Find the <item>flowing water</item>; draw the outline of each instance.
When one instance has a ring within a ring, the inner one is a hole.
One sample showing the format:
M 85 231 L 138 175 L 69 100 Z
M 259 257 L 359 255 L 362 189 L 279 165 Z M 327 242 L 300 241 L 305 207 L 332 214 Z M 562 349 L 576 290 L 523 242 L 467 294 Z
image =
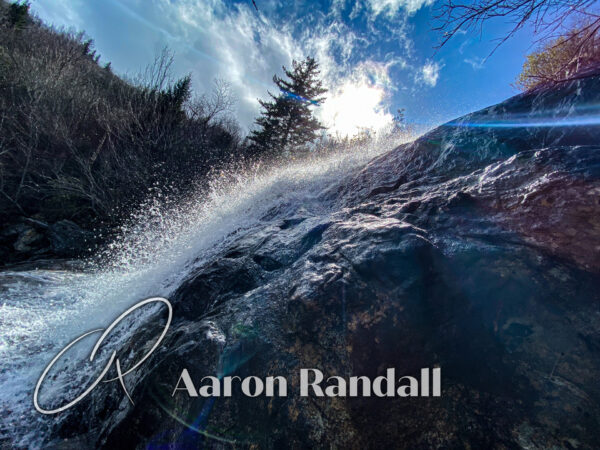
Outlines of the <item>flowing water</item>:
M 0 276 L 0 438 L 10 438 L 19 445 L 37 447 L 43 442 L 44 423 L 32 404 L 33 389 L 44 368 L 60 349 L 77 337 L 90 330 L 105 327 L 130 306 L 149 296 L 169 297 L 193 269 L 214 257 L 224 246 L 243 235 L 283 217 L 293 217 L 297 211 L 305 215 L 326 215 L 340 206 L 335 189 L 345 178 L 357 171 L 375 156 L 393 147 L 392 143 L 379 141 L 371 145 L 290 164 L 282 168 L 252 173 L 229 174 L 221 179 L 215 179 L 210 190 L 197 198 L 166 207 L 158 194 L 134 213 L 121 236 L 108 246 L 97 258 L 81 263 L 79 269 L 4 270 Z M 65 392 L 85 384 L 67 363 L 53 380 L 54 391 L 43 391 L 40 402 L 49 401 L 56 396 L 69 397 Z M 80 346 L 76 360 L 89 353 L 89 347 Z M 331 195 L 321 195 L 328 190 L 333 190 Z
M 574 286 L 596 285 L 587 274 L 570 266 L 574 263 L 592 272 L 599 265 L 591 243 L 597 242 L 598 168 L 597 128 L 588 127 L 589 118 L 570 117 L 567 127 L 544 127 L 551 118 L 537 119 L 536 128 L 495 126 L 520 120 L 523 111 L 536 113 L 529 98 L 515 98 L 501 106 L 475 113 L 434 130 L 415 143 L 370 162 L 399 143 L 375 140 L 372 144 L 261 170 L 216 175 L 210 187 L 193 198 L 173 202 L 156 194 L 132 214 L 121 235 L 91 260 L 57 264 L 50 268 L 0 271 L 0 445 L 9 441 L 18 446 L 35 448 L 45 445 L 61 415 L 46 417 L 34 411 L 33 390 L 44 368 L 65 345 L 89 330 L 107 327 L 123 310 L 145 298 L 156 296 L 170 298 L 189 276 L 244 239 L 280 232 L 276 253 L 289 245 L 280 226 L 283 219 L 307 218 L 306 223 L 335 223 L 337 243 L 349 239 L 334 266 L 341 274 L 344 263 L 353 266 L 346 271 L 357 275 L 347 287 L 356 291 L 362 276 L 382 299 L 389 298 L 388 284 L 397 283 L 397 271 L 409 271 L 417 281 L 437 262 L 438 278 L 426 282 L 410 299 L 430 298 L 431 291 L 444 298 L 435 304 L 441 315 L 413 316 L 406 323 L 418 337 L 422 320 L 441 333 L 432 342 L 435 358 L 445 354 L 447 366 L 460 369 L 461 382 L 477 387 L 470 375 L 473 371 L 450 345 L 468 343 L 466 361 L 481 359 L 497 369 L 479 375 L 506 373 L 516 367 L 534 381 L 538 375 L 533 366 L 554 377 L 555 349 L 565 347 L 574 362 L 557 370 L 582 367 L 597 381 L 596 344 L 578 342 L 591 326 L 584 320 L 597 310 Z M 56 408 L 90 384 L 102 362 L 82 363 L 89 354 L 91 342 L 83 341 L 48 375 L 51 382 L 41 391 L 40 404 Z M 318 290 L 322 283 L 307 279 L 321 277 L 328 267 L 316 264 L 309 270 L 302 265 L 289 270 L 288 279 Z M 511 335 L 523 323 L 533 323 L 531 330 L 553 329 L 567 316 L 569 336 L 561 332 L 533 334 L 526 346 Z M 571 409 L 580 403 L 565 395 L 543 410 L 536 423 L 564 416 L 561 409 L 566 401 Z M 578 98 L 580 89 L 570 86 L 572 93 L 546 99 L 553 111 L 557 100 L 568 113 L 574 103 L 589 104 Z M 136 330 L 133 318 L 112 333 L 109 347 L 119 348 Z M 498 341 L 508 349 L 510 364 L 497 356 L 485 343 Z M 503 299 L 493 286 L 513 286 L 511 298 Z M 461 294 L 459 303 L 443 282 L 447 277 Z M 321 357 L 340 360 L 333 339 L 329 344 L 334 350 Z M 556 291 L 564 292 L 565 304 L 551 302 Z M 589 91 L 594 104 L 598 90 L 593 79 Z M 371 337 L 358 334 L 354 342 L 370 342 Z M 151 307 L 137 312 L 145 316 L 156 312 Z M 396 341 L 388 341 L 390 354 L 396 351 Z M 275 285 L 260 279 L 266 292 Z M 90 400 L 88 411 L 101 414 Z M 378 423 L 377 415 L 364 415 Z M 467 420 L 457 412 L 455 420 Z M 385 307 L 400 307 L 390 301 Z M 454 315 L 464 305 L 463 315 Z M 580 389 L 592 389 L 584 382 Z M 311 322 L 317 319 L 306 313 Z

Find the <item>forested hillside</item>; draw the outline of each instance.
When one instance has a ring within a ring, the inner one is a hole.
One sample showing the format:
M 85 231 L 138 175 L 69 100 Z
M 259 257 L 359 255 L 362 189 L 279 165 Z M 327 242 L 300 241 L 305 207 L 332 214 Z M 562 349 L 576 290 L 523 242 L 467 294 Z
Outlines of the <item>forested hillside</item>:
M 5 228 L 26 218 L 49 223 L 67 219 L 87 228 L 100 224 L 113 225 L 119 221 L 119 211 L 142 200 L 149 190 L 157 188 L 182 193 L 205 173 L 242 151 L 242 142 L 237 126 L 227 113 L 232 101 L 223 83 L 216 83 L 214 92 L 193 98 L 190 76 L 175 80 L 169 75 L 173 56 L 166 50 L 144 71 L 128 80 L 113 73 L 109 64 L 101 64 L 91 42 L 84 35 L 48 27 L 30 15 L 27 4 L 8 4 L 2 0 L 0 4 L 0 218 Z

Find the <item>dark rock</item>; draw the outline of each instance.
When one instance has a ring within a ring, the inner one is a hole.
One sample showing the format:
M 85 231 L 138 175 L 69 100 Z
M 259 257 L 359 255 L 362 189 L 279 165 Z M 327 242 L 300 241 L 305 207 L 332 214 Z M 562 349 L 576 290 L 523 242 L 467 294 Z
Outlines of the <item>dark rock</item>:
M 3 238 L 13 238 L 17 239 L 19 235 L 23 233 L 29 229 L 29 227 L 23 223 L 19 222 L 19 223 L 12 224 L 3 228 L 0 232 L 0 236 Z
M 53 254 L 60 256 L 66 256 L 73 257 L 78 256 L 87 252 L 95 246 L 95 237 L 93 233 L 83 229 L 73 222 L 68 220 L 62 220 L 53 224 L 49 228 L 48 234 Z
M 36 231 L 33 227 L 26 226 L 22 232 L 18 236 L 13 246 L 16 251 L 24 253 L 31 252 L 36 245 L 44 239 L 44 236 Z
M 94 233 L 83 229 L 75 223 L 69 220 L 62 220 L 50 225 L 40 220 L 31 218 L 18 218 L 16 222 L 5 227 L 0 232 L 0 255 L 4 254 L 3 263 L 19 264 L 29 261 L 44 259 L 76 258 L 89 253 L 96 248 L 99 242 L 98 236 Z
M 114 407 L 114 392 L 100 388 L 62 427 L 102 410 L 106 417 L 101 428 L 93 430 L 95 445 L 112 447 L 179 446 L 183 448 L 224 448 L 230 446 L 265 448 L 595 448 L 600 440 L 600 151 L 600 127 L 485 126 L 517 118 L 532 121 L 550 111 L 568 116 L 576 107 L 600 103 L 600 77 L 565 84 L 554 91 L 524 95 L 444 125 L 413 142 L 377 158 L 358 173 L 327 191 L 338 193 L 337 208 L 323 216 L 283 217 L 276 207 L 264 220 L 267 225 L 247 232 L 218 258 L 200 265 L 171 298 L 177 312 L 166 342 L 152 357 L 132 388 L 135 406 Z M 442 367 L 442 396 L 438 398 L 306 398 L 298 396 L 299 368 L 318 368 L 328 375 L 381 375 L 390 366 L 402 374 L 417 375 L 421 367 Z M 287 376 L 290 394 L 285 398 L 233 396 L 216 400 L 169 396 L 184 366 L 199 377 L 218 374 Z M 130 341 L 138 341 L 147 324 Z M 75 426 L 69 435 L 82 434 Z

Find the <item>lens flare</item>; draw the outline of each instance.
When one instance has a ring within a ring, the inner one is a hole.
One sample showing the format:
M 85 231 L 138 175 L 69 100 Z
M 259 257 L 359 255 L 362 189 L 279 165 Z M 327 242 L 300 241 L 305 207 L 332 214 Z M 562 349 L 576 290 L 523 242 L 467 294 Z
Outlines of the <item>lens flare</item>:
M 295 100 L 302 103 L 309 103 L 316 106 L 320 106 L 320 104 L 318 101 L 309 99 L 299 95 L 293 93 L 283 89 L 281 89 L 281 91 L 287 98 Z
M 535 114 L 514 114 L 502 119 L 492 120 L 487 121 L 483 119 L 478 119 L 470 122 L 467 118 L 448 122 L 445 126 L 461 128 L 539 128 L 562 127 L 596 126 L 600 125 L 600 105 L 588 105 L 576 109 L 565 111 L 563 115 L 552 114 L 548 112 L 542 112 Z

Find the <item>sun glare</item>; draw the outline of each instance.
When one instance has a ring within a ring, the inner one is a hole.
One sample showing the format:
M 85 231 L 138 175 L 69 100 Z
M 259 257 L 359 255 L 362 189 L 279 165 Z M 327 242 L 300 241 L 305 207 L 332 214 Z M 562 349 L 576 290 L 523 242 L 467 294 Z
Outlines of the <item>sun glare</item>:
M 385 93 L 383 87 L 372 85 L 365 81 L 353 82 L 348 81 L 339 88 L 331 93 L 323 105 L 321 113 L 323 121 L 328 128 L 329 133 L 343 137 L 347 136 L 351 137 L 366 129 L 379 130 L 389 124 L 392 120 L 392 115 L 386 111 L 383 104 Z

